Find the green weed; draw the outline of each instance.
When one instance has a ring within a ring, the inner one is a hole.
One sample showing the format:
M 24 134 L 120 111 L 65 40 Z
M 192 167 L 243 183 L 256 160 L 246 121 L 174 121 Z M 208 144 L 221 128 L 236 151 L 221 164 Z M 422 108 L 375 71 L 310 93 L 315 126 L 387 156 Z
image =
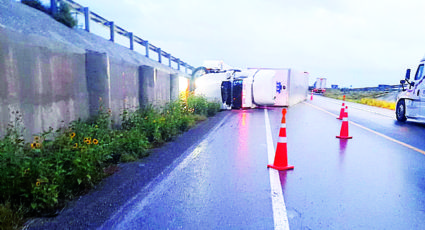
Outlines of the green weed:
M 49 213 L 53 213 L 74 197 L 85 193 L 104 178 L 110 174 L 111 166 L 119 162 L 133 161 L 148 155 L 149 149 L 171 140 L 177 135 L 186 131 L 197 123 L 217 113 L 220 108 L 220 104 L 207 102 L 205 98 L 192 95 L 188 95 L 187 99 L 180 99 L 170 103 L 161 108 L 147 106 L 134 112 L 123 110 L 121 117 L 122 126 L 112 129 L 111 111 L 101 106 L 97 115 L 86 121 L 78 120 L 71 122 L 67 127 L 63 127 L 56 130 L 50 129 L 45 132 L 35 135 L 30 143 L 24 141 L 23 134 L 25 130 L 22 120 L 22 115 L 18 112 L 13 112 L 15 119 L 9 124 L 5 135 L 0 141 L 0 226 L 20 226 L 24 218 Z

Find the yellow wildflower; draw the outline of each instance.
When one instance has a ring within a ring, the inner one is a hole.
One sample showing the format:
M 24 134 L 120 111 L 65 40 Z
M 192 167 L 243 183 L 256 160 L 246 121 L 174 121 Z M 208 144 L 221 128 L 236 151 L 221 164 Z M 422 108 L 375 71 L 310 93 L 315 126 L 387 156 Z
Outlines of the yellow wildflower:
M 98 144 L 98 140 L 97 139 L 93 139 L 93 144 L 97 145 Z

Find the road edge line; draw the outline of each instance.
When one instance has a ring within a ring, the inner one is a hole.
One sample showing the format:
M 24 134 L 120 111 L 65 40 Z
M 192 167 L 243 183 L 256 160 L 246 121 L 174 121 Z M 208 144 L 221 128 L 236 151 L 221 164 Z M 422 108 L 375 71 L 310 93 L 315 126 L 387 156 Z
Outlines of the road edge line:
M 282 188 L 279 177 L 278 171 L 274 169 L 268 169 L 269 173 L 271 189 L 272 206 L 273 212 L 274 225 L 274 229 L 285 230 L 289 230 L 289 220 L 288 222 L 287 212 L 284 200 Z M 273 164 L 274 156 L 275 152 L 274 148 L 272 135 L 271 132 L 270 121 L 267 108 L 264 109 L 266 132 L 268 159 L 269 164 Z
M 388 140 L 398 144 L 415 151 L 424 155 L 425 155 L 425 151 L 408 144 L 397 140 L 386 135 L 373 130 L 366 127 L 355 122 L 351 121 L 349 121 L 349 123 L 354 125 L 365 130 L 375 134 L 384 138 Z M 331 115 L 335 117 L 338 117 L 338 115 L 332 113 L 320 107 L 304 102 L 304 104 L 306 104 L 314 108 L 322 111 Z

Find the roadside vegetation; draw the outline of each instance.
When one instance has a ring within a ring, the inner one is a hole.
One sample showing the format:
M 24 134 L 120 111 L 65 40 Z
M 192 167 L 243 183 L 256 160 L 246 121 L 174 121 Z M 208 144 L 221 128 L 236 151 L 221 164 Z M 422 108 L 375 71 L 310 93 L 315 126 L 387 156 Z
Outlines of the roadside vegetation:
M 86 193 L 104 178 L 116 171 L 118 162 L 135 161 L 148 155 L 150 149 L 171 140 L 178 135 L 194 126 L 197 122 L 205 120 L 209 116 L 214 116 L 220 109 L 220 104 L 208 102 L 204 97 L 189 95 L 185 99 L 181 98 L 159 109 L 152 106 L 141 108 L 134 112 L 122 111 L 121 118 L 121 127 L 112 129 L 111 112 L 108 108 L 100 108 L 97 116 L 91 118 L 86 121 L 78 120 L 56 130 L 52 129 L 34 136 L 31 142 L 24 141 L 23 136 L 25 129 L 22 124 L 22 114 L 18 111 L 13 112 L 15 119 L 8 125 L 6 134 L 0 141 L 0 229 L 16 229 L 21 226 L 26 218 L 38 216 L 53 216 L 69 201 L 78 196 Z
M 75 27 L 77 24 L 77 20 L 72 17 L 71 12 L 69 7 L 65 2 L 61 1 L 59 3 L 58 10 L 59 11 L 54 14 L 51 12 L 50 8 L 49 8 L 45 6 L 38 0 L 21 0 L 21 4 L 22 3 L 38 10 L 50 15 L 57 21 L 71 28 Z
M 327 89 L 324 95 L 326 97 L 342 100 L 344 95 L 346 96 L 346 101 L 347 101 L 364 104 L 388 109 L 395 110 L 395 101 L 388 101 L 377 99 L 384 96 L 389 93 L 385 91 L 352 91 L 346 90 L 348 91 L 343 91 L 336 89 Z

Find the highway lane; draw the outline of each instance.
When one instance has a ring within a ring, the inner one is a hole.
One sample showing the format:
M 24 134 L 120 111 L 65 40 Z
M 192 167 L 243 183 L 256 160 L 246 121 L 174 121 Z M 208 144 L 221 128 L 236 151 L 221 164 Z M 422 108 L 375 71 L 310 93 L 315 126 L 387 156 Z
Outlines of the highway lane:
M 339 114 L 340 102 L 315 96 L 314 100 L 298 104 L 288 109 L 287 119 L 288 161 L 296 168 L 291 171 L 279 172 L 280 185 L 283 192 L 290 229 L 420 229 L 425 222 L 425 155 L 419 152 L 383 137 L 376 132 L 406 143 L 411 137 L 420 140 L 423 136 L 424 125 L 411 122 L 400 124 L 390 117 L 393 111 L 372 108 L 348 103 L 350 120 L 369 129 L 350 124 L 350 130 L 353 140 L 340 140 L 334 137 L 340 133 L 341 121 L 334 118 Z M 171 173 L 154 182 L 147 193 L 130 200 L 123 208 L 102 225 L 102 229 L 274 229 L 274 210 L 271 196 L 270 179 L 267 166 L 267 136 L 265 130 L 265 108 L 250 110 L 230 110 L 221 123 L 198 145 L 188 150 L 184 158 Z M 273 145 L 276 146 L 281 117 L 281 108 L 266 108 L 270 121 Z M 410 140 L 411 145 L 423 149 L 422 143 L 416 144 Z
M 425 158 L 423 154 L 382 137 L 373 132 L 351 124 L 350 129 L 351 140 L 340 140 L 334 137 L 340 133 L 341 121 L 334 118 L 339 114 L 341 104 L 325 98 L 316 97 L 312 100 L 292 107 L 288 111 L 287 119 L 288 153 L 289 163 L 295 166 L 295 171 L 280 172 L 282 188 L 285 197 L 290 229 L 422 229 L 425 221 Z M 420 140 L 425 137 L 423 125 L 415 123 L 400 124 L 387 115 L 388 111 L 363 106 L 359 109 L 354 109 L 358 105 L 349 104 L 349 114 L 350 120 L 395 139 L 408 142 L 417 147 L 423 149 L 423 143 L 416 143 L 408 139 Z M 278 130 L 279 120 L 277 116 L 280 112 L 278 108 L 270 112 L 275 119 L 271 121 L 275 134 Z
M 349 107 L 349 120 L 383 134 L 425 151 L 425 143 L 424 139 L 425 135 L 425 124 L 417 122 L 413 120 L 409 120 L 406 122 L 398 122 L 395 118 L 395 111 L 387 109 L 368 106 L 349 102 L 345 102 Z M 339 115 L 342 101 L 315 95 L 313 101 L 306 101 L 310 104 L 318 106 L 336 115 Z

